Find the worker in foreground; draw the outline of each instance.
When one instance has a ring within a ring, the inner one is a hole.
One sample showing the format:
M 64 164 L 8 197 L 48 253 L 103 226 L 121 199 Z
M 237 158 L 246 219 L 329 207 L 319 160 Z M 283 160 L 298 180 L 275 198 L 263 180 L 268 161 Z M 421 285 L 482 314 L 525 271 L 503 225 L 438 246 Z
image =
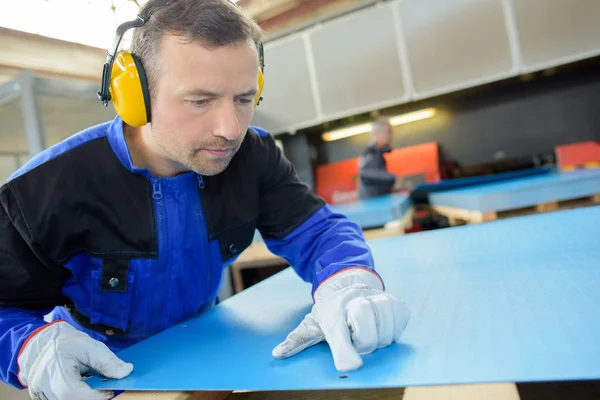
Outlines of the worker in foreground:
M 27 388 L 33 399 L 110 399 L 113 393 L 91 389 L 81 376 L 91 371 L 116 380 L 128 376 L 135 366 L 118 358 L 114 353 L 214 306 L 222 281 L 223 272 L 252 241 L 257 228 L 270 250 L 288 261 L 302 280 L 313 283 L 314 308 L 296 329 L 272 351 L 275 358 L 286 358 L 324 340 L 329 343 L 336 368 L 344 372 L 362 367 L 361 356 L 399 340 L 410 315 L 403 303 L 385 292 L 383 282 L 374 269 L 372 256 L 358 226 L 332 211 L 302 183 L 267 131 L 249 126 L 263 87 L 263 60 L 260 28 L 228 0 L 148 1 L 136 20 L 122 25 L 108 54 L 99 97 L 106 104 L 112 102 L 118 114 L 113 121 L 91 127 L 40 153 L 10 177 L 0 191 L 0 378 L 14 387 Z M 132 52 L 117 52 L 120 37 L 133 28 Z

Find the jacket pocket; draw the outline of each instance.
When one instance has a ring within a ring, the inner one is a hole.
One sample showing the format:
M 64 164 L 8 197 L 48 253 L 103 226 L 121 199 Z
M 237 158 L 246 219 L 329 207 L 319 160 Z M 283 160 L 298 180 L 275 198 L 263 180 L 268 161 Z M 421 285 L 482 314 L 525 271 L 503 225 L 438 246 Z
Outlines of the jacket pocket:
M 253 240 L 255 235 L 256 225 L 256 219 L 239 227 L 231 228 L 221 233 L 219 237 L 219 247 L 223 262 L 226 262 L 232 258 L 237 256 L 248 247 L 249 247 Z
M 129 260 L 116 261 L 112 260 L 105 260 L 103 266 L 102 270 L 96 270 L 92 271 L 92 293 L 90 322 L 93 324 L 99 324 L 116 328 L 122 331 L 126 331 L 128 327 L 130 319 L 132 298 L 134 281 L 134 273 L 129 270 Z

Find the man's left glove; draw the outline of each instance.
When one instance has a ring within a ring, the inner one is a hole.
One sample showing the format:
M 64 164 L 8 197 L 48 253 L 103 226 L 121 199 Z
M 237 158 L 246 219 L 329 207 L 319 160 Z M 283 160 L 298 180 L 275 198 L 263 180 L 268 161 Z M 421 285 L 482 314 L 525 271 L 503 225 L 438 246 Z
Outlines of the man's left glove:
M 273 350 L 273 357 L 278 358 L 291 357 L 307 348 L 323 341 L 327 341 L 331 349 L 336 369 L 340 371 L 348 371 L 360 368 L 363 364 L 360 354 L 367 354 L 398 341 L 408 322 L 410 313 L 405 304 L 384 291 L 383 284 L 379 276 L 369 270 L 361 268 L 350 268 L 341 271 L 326 279 L 317 289 L 314 294 L 315 302 L 311 313 L 307 315 L 301 323 L 287 338 Z

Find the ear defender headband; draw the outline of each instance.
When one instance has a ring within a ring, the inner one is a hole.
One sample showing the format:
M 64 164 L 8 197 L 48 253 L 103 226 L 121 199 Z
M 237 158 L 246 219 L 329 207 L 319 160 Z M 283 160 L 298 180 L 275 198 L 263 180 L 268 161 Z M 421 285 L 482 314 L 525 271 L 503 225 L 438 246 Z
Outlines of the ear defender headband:
M 116 112 L 124 122 L 133 127 L 141 127 L 151 122 L 150 99 L 147 77 L 142 64 L 137 56 L 129 52 L 123 51 L 116 54 L 123 35 L 130 29 L 141 27 L 149 20 L 150 16 L 138 15 L 135 20 L 125 22 L 118 26 L 112 45 L 107 52 L 107 57 L 103 68 L 101 88 L 98 97 L 106 107 L 111 100 Z M 259 63 L 258 78 L 258 90 L 254 100 L 254 108 L 260 103 L 264 84 L 264 52 L 263 45 L 259 41 L 258 46 Z

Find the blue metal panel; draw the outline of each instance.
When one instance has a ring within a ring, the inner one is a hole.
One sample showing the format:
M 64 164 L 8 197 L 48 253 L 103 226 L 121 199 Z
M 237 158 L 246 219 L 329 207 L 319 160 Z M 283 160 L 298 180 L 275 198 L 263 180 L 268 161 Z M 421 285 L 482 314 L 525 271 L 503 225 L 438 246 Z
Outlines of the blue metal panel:
M 327 344 L 320 344 L 288 360 L 273 360 L 270 352 L 302 319 L 311 307 L 310 286 L 303 283 L 290 268 L 229 299 L 205 314 L 161 333 L 120 353 L 123 358 L 135 364 L 133 374 L 125 380 L 102 382 L 97 377 L 87 381 L 95 387 L 138 390 L 281 390 L 402 387 L 417 385 L 595 379 L 600 379 L 600 247 L 600 207 L 591 207 L 377 240 L 370 242 L 378 268 L 390 292 L 406 301 L 413 314 L 401 342 L 364 357 L 365 365 L 342 380 L 334 367 Z
M 418 185 L 411 193 L 411 199 L 415 202 L 421 202 L 426 201 L 429 194 L 439 192 L 491 183 L 505 181 L 530 176 L 544 175 L 554 171 L 555 167 L 540 167 L 500 173 L 488 175 L 463 178 L 457 178 L 444 180 L 438 183 L 424 184 Z
M 502 211 L 533 206 L 541 203 L 574 199 L 600 193 L 600 169 L 593 170 L 579 170 L 563 173 L 556 172 L 549 174 L 528 177 L 435 193 L 429 195 L 430 204 L 484 212 L 493 211 Z

